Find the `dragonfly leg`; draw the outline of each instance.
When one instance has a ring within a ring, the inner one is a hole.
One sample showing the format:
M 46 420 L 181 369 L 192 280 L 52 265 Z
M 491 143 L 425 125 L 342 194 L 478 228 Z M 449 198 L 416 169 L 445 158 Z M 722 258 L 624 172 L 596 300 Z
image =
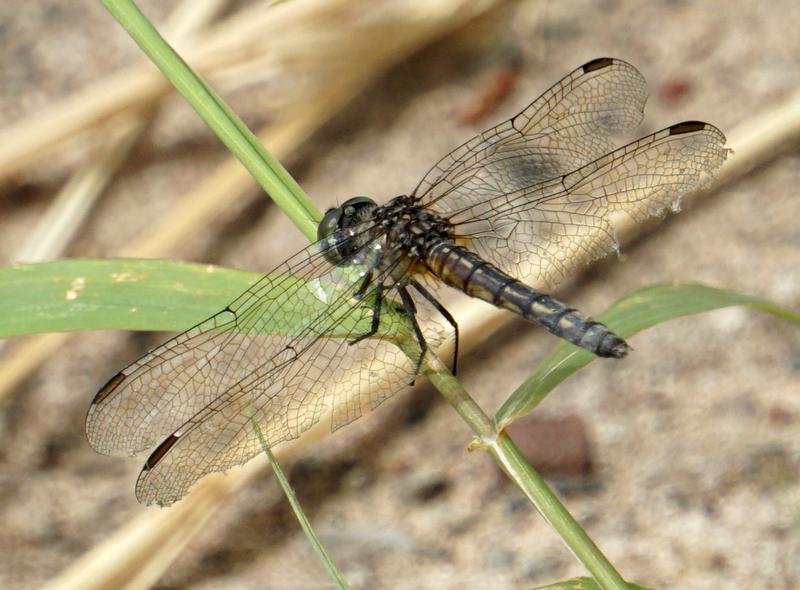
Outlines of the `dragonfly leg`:
M 359 301 L 363 298 L 372 281 L 373 276 L 373 272 L 371 270 L 365 274 L 361 284 L 358 289 L 354 294 L 354 298 Z
M 397 289 L 407 315 L 412 323 L 413 328 L 420 348 L 420 355 L 418 359 L 414 377 L 411 382 L 411 385 L 415 384 L 416 376 L 420 373 L 423 360 L 428 348 L 427 343 L 421 330 L 416 317 L 417 310 L 413 300 L 410 295 L 405 285 L 398 285 Z
M 361 341 L 374 335 L 379 330 L 383 296 L 383 289 L 381 285 L 377 285 L 375 292 L 375 300 L 373 306 L 372 324 L 369 331 L 349 341 L 349 345 L 353 345 Z M 362 286 L 356 296 L 359 299 L 363 297 Z M 360 292 L 361 297 L 358 296 Z
M 428 300 L 453 328 L 455 338 L 451 372 L 455 376 L 457 373 L 457 364 L 459 348 L 459 328 L 455 319 L 447 309 L 421 284 L 417 280 L 413 280 L 409 283 L 427 300 Z

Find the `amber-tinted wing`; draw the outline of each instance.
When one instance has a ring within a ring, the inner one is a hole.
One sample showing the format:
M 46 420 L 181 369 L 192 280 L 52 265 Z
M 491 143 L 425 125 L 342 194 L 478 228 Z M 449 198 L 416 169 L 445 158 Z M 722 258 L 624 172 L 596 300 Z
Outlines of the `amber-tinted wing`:
M 557 284 L 579 264 L 585 264 L 616 249 L 615 214 L 623 214 L 637 222 L 678 208 L 681 195 L 711 179 L 726 158 L 725 137 L 719 129 L 707 123 L 690 121 L 671 126 L 622 147 L 570 173 L 548 181 L 504 193 L 476 188 L 469 194 L 455 192 L 441 196 L 433 208 L 441 209 L 454 225 L 457 234 L 469 240 L 469 247 L 482 257 L 521 279 L 536 279 L 551 285 Z
M 202 475 L 243 463 L 261 450 L 249 419 L 256 419 L 270 446 L 295 438 L 318 421 L 325 412 L 332 411 L 332 429 L 350 422 L 376 406 L 410 381 L 416 367 L 393 343 L 372 337 L 351 346 L 349 342 L 369 330 L 372 310 L 366 303 L 374 294 L 375 286 L 389 278 L 378 275 L 358 305 L 354 296 L 361 284 L 357 264 L 344 269 L 331 267 L 314 244 L 259 281 L 224 310 L 139 359 L 110 380 L 95 397 L 87 416 L 87 435 L 92 446 L 102 453 L 131 455 L 157 446 L 146 463 L 136 487 L 140 501 L 165 505 L 181 498 Z M 381 321 L 394 304 L 389 291 Z M 426 335 L 435 343 L 437 336 L 429 331 Z
M 484 199 L 518 189 L 567 174 L 604 155 L 613 148 L 612 137 L 615 133 L 636 127 L 641 121 L 647 96 L 645 80 L 636 68 L 624 61 L 611 58 L 599 58 L 585 64 L 567 75 L 516 116 L 473 138 L 446 156 L 429 171 L 412 193 L 426 204 L 433 204 L 444 198 L 447 202 L 438 204 L 437 209 L 445 214 L 463 197 L 468 197 L 476 191 Z

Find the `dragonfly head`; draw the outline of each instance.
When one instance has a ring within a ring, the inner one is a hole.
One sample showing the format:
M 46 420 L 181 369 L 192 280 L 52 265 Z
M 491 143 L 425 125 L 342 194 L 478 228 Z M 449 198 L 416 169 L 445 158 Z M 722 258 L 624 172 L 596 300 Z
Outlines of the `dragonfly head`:
M 331 263 L 336 264 L 349 257 L 363 245 L 356 237 L 352 228 L 366 219 L 377 206 L 373 200 L 365 196 L 357 196 L 347 200 L 338 207 L 328 209 L 318 227 L 317 237 L 320 242 L 320 246 L 326 257 Z

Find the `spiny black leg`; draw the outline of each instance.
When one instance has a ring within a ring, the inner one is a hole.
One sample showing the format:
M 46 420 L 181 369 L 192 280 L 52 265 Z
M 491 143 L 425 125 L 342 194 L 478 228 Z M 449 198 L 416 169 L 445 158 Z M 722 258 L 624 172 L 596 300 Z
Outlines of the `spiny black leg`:
M 457 373 L 457 365 L 459 346 L 459 328 L 457 323 L 454 318 L 446 308 L 421 284 L 417 281 L 413 280 L 409 283 L 424 297 L 425 297 L 453 328 L 455 337 L 452 365 L 452 373 L 455 377 Z
M 415 383 L 416 376 L 420 373 L 423 360 L 428 347 L 427 343 L 416 319 L 416 307 L 409 293 L 404 285 L 398 285 L 397 290 L 400 295 L 405 311 L 411 322 L 420 347 L 420 354 L 417 365 L 411 385 Z
M 349 345 L 353 345 L 375 334 L 379 330 L 381 312 L 383 297 L 383 288 L 381 285 L 377 285 L 375 292 L 375 300 L 373 306 L 373 313 L 371 326 L 368 332 L 357 337 L 349 342 Z M 362 291 L 362 287 L 360 287 L 358 292 Z
M 373 275 L 372 270 L 371 270 L 365 274 L 361 284 L 358 289 L 354 294 L 354 298 L 359 301 L 363 298 L 372 281 Z

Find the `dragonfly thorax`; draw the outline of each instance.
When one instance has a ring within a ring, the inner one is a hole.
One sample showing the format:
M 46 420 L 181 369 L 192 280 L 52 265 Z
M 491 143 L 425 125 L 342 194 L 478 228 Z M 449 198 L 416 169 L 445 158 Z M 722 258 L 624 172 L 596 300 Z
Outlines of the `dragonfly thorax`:
M 386 235 L 387 248 L 400 248 L 405 256 L 415 259 L 422 259 L 430 246 L 443 240 L 451 240 L 453 233 L 453 226 L 447 220 L 421 204 L 419 200 L 411 196 L 403 195 L 394 198 L 385 205 L 377 208 L 372 217 Z

